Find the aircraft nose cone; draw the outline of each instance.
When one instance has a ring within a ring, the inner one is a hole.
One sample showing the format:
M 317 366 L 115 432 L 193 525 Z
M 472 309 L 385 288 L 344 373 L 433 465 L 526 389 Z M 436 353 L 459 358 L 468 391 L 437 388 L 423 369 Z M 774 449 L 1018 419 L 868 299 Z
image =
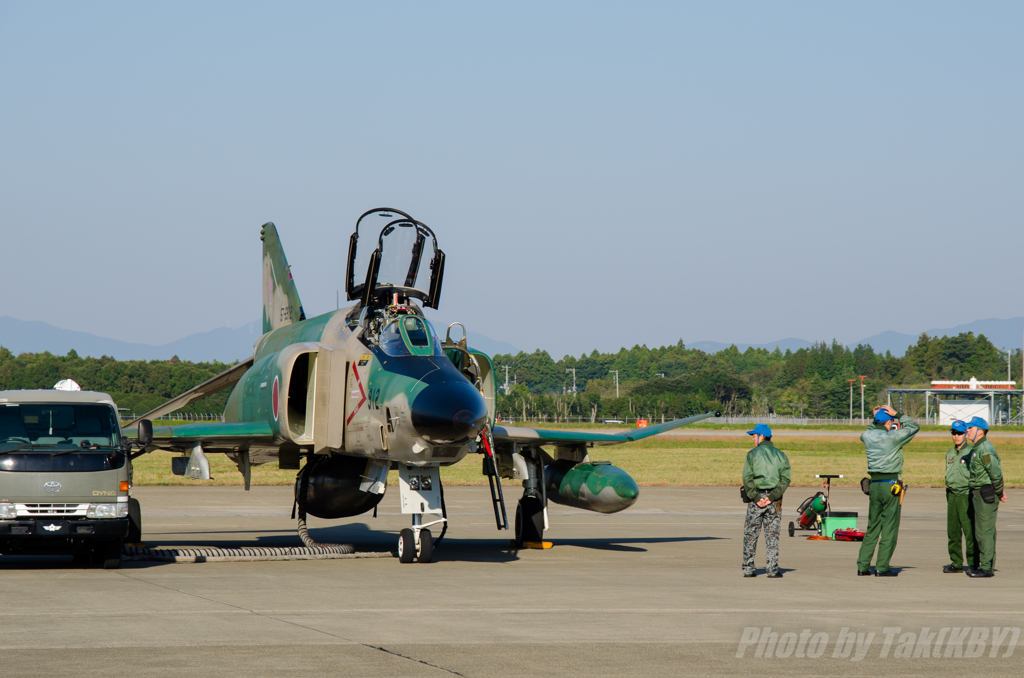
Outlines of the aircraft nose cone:
M 418 434 L 426 440 L 436 443 L 449 443 L 461 441 L 476 435 L 486 423 L 487 409 L 482 395 L 468 382 L 446 381 L 429 385 L 416 396 L 411 406 L 412 424 Z

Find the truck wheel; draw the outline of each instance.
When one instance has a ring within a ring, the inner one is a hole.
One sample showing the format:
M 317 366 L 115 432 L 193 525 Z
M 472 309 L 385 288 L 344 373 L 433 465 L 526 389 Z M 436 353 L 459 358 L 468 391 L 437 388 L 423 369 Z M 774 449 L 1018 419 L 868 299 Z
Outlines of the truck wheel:
M 141 509 L 139 501 L 134 498 L 129 498 L 128 505 L 128 513 L 129 527 L 125 541 L 130 544 L 142 543 L 142 528 Z
M 121 559 L 123 548 L 123 543 L 120 539 L 101 546 L 98 550 L 102 564 L 103 569 L 119 569 L 121 565 Z

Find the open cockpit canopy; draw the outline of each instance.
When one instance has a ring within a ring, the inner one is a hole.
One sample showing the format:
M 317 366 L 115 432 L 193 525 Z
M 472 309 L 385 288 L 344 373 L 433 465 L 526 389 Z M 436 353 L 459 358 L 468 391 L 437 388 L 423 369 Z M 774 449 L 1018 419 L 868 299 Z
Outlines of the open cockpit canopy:
M 357 220 L 356 229 L 350 238 L 346 285 L 347 299 L 360 301 L 363 307 L 369 307 L 376 300 L 378 304 L 397 294 L 402 298 L 415 298 L 423 302 L 424 306 L 436 309 L 440 298 L 444 267 L 444 253 L 438 248 L 435 235 L 430 228 L 403 212 L 388 208 L 376 208 L 365 213 Z M 376 243 L 365 244 L 359 249 L 360 227 L 373 233 L 380 227 Z M 433 251 L 427 271 L 421 271 L 421 264 L 428 237 Z M 356 271 L 366 272 L 361 282 L 356 282 Z

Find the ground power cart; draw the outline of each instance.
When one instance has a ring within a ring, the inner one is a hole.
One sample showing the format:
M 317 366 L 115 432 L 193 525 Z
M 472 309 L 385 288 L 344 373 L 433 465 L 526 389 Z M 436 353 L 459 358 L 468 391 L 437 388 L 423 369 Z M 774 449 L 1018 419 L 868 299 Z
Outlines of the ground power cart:
M 829 495 L 831 479 L 844 477 L 840 475 L 829 475 L 821 474 L 814 477 L 824 480 L 823 486 L 825 489 L 806 499 L 797 509 L 798 520 L 789 523 L 788 532 L 790 537 L 794 537 L 797 530 L 803 530 L 815 532 L 808 539 L 847 541 L 862 541 L 865 533 L 857 530 L 857 512 L 831 510 Z

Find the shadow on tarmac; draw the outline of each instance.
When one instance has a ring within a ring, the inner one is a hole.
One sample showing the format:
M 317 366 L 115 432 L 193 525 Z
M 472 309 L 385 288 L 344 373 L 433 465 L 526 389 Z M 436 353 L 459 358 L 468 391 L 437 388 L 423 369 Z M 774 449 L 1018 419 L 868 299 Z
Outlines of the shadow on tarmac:
M 301 547 L 302 543 L 294 529 L 275 530 L 236 530 L 189 532 L 144 532 L 143 536 L 146 547 L 152 549 L 252 548 L 257 547 Z M 435 550 L 432 562 L 451 562 L 508 563 L 520 560 L 520 551 L 512 542 L 512 531 L 503 531 L 488 539 L 461 539 L 448 535 Z M 397 531 L 374 529 L 364 523 L 350 523 L 342 525 L 311 529 L 310 536 L 318 542 L 336 544 L 352 544 L 358 552 L 396 551 Z M 719 540 L 723 537 L 702 537 L 642 538 L 579 538 L 554 540 L 554 550 L 570 547 L 609 552 L 640 553 L 649 551 L 643 545 Z M 90 569 L 94 566 L 73 565 L 70 556 L 53 555 L 49 556 L 0 556 L 0 569 Z M 123 566 L 148 568 L 172 564 L 158 561 L 125 561 Z M 439 531 L 432 534 L 436 542 Z

